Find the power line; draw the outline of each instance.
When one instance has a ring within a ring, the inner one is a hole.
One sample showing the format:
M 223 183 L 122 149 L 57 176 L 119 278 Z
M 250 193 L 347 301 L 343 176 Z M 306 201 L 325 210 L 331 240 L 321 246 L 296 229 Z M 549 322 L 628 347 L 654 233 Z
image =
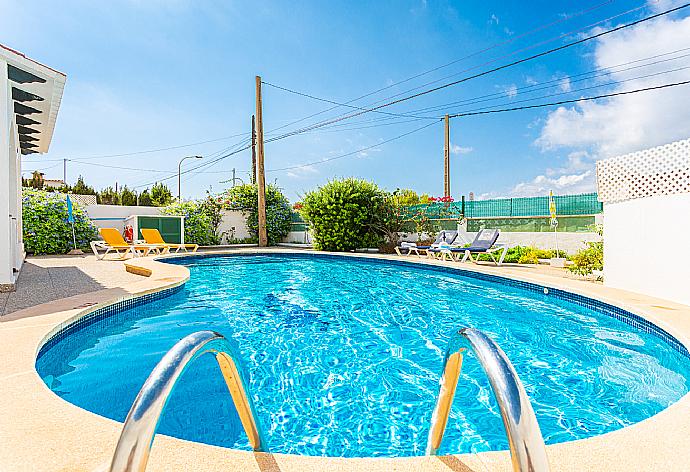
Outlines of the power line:
M 618 69 L 624 66 L 681 52 L 690 50 L 690 46 L 669 52 L 655 55 L 611 66 L 607 66 L 576 74 L 572 74 L 535 84 L 516 88 L 515 92 L 525 92 L 529 93 L 550 88 L 548 84 L 560 83 L 562 80 L 567 79 L 574 83 L 616 73 L 626 72 L 632 70 L 689 57 L 690 53 L 670 58 L 639 65 L 622 69 Z M 428 107 L 412 110 L 416 113 L 420 112 L 435 111 L 455 105 L 462 105 L 478 103 L 504 97 L 505 91 L 493 93 Z M 611 70 L 615 68 L 620 70 Z M 575 80 L 570 80 L 574 78 L 578 78 Z
M 167 147 L 116 154 L 91 156 L 86 157 L 67 159 L 74 162 L 78 162 L 86 160 L 92 160 L 131 156 L 173 150 L 205 144 L 211 143 L 248 135 L 250 133 L 241 133 L 233 135 L 191 143 Z M 59 159 L 41 159 L 42 162 L 51 161 L 63 161 L 64 157 Z
M 370 112 L 400 103 L 444 89 L 477 78 L 554 53 L 601 37 L 672 13 L 688 7 L 690 3 L 685 4 L 617 27 L 544 51 L 479 73 L 408 96 L 379 105 L 336 118 L 311 125 L 307 127 L 299 129 L 268 139 L 267 142 L 275 141 L 316 129 Z
M 679 82 L 644 88 L 628 91 L 605 94 L 589 97 L 585 97 L 576 99 L 553 102 L 549 103 L 516 107 L 493 110 L 469 112 L 449 115 L 449 118 L 454 118 L 468 116 L 480 115 L 506 112 L 545 107 L 553 106 L 571 103 L 576 103 L 584 101 L 589 101 L 598 99 L 632 94 L 647 91 L 663 89 L 683 85 L 690 84 L 690 80 Z
M 590 86 L 541 96 L 537 97 L 533 97 L 521 100 L 511 101 L 510 104 L 522 103 L 558 96 L 566 95 L 602 87 L 614 85 L 619 85 L 628 82 L 657 76 L 690 69 L 690 66 L 686 66 L 659 72 L 630 78 L 618 81 L 614 81 L 606 83 L 597 84 Z M 504 104 L 499 104 L 495 105 L 491 105 L 466 111 L 479 111 L 493 108 L 498 106 L 502 106 Z
M 281 86 L 264 81 L 262 81 L 262 84 L 284 91 L 315 100 L 353 109 L 361 110 L 365 110 L 366 108 L 338 102 L 297 91 Z M 394 117 L 414 118 L 421 119 L 430 119 L 427 117 L 422 117 L 406 114 L 395 113 L 379 111 L 375 111 L 378 113 Z
M 227 153 L 210 161 L 204 163 L 189 169 L 180 172 L 180 175 L 185 175 L 198 169 L 207 167 L 216 163 L 226 158 L 237 154 L 243 151 L 251 148 L 251 145 L 248 145 Z M 148 182 L 144 184 L 140 184 L 132 188 L 136 188 L 147 187 L 155 183 L 162 182 L 169 180 L 175 177 L 178 174 L 176 173 L 172 175 L 155 181 Z M 241 141 L 232 147 L 236 147 L 242 145 L 247 139 Z
M 374 145 L 358 149 L 358 150 L 332 157 L 308 163 L 280 168 L 267 170 L 267 172 L 276 172 L 306 167 L 308 166 L 320 164 L 347 157 L 352 155 L 361 153 L 361 152 L 375 148 L 379 146 L 402 138 L 422 130 L 440 122 L 440 119 L 423 126 L 378 143 Z
M 599 24 L 608 22 L 614 19 L 648 7 L 646 3 L 641 6 L 637 7 L 577 29 L 529 46 L 494 58 L 485 62 L 468 68 L 456 73 L 440 78 L 398 93 L 368 105 L 373 108 L 366 109 L 374 111 L 382 107 L 372 107 L 374 105 L 425 87 L 459 75 L 464 72 L 468 72 L 488 64 L 491 64 L 503 58 L 510 57 L 522 52 L 530 50 L 541 45 L 550 43 L 586 29 L 589 29 Z M 352 115 L 341 115 L 331 120 L 334 121 L 339 121 L 339 119 L 347 119 L 352 116 L 357 116 L 357 113 Z M 273 129 L 275 130 L 286 127 L 290 124 Z M 293 124 L 300 121 L 304 121 L 304 118 L 291 123 Z M 321 113 L 318 113 L 309 117 L 320 114 Z
M 566 100 L 548 103 L 502 109 L 483 111 L 471 112 L 449 115 L 449 118 L 507 112 L 560 105 L 570 103 L 574 103 L 630 94 L 661 89 L 690 84 L 690 80 L 679 82 L 644 88 L 629 91 L 606 94 L 570 100 Z M 426 124 L 426 125 L 377 144 L 341 155 L 333 157 L 292 166 L 268 170 L 267 172 L 274 172 L 290 170 L 316 165 L 347 157 L 379 146 L 419 131 L 420 131 L 442 120 L 438 121 Z
M 394 83 L 357 97 L 344 103 L 349 104 L 396 86 L 402 84 L 457 63 L 487 52 L 491 50 L 516 41 L 563 22 L 571 20 L 573 18 L 586 14 L 612 2 L 612 0 L 608 0 L 570 15 L 566 15 L 561 18 L 550 23 L 541 25 L 533 29 L 504 41 L 494 44 L 481 50 L 477 51 L 445 64 L 433 68 Z M 280 130 L 335 109 L 339 108 L 342 105 L 335 106 L 293 121 L 268 131 L 267 134 Z
M 690 3 L 682 5 L 608 30 L 532 55 L 464 78 L 405 97 L 395 100 L 370 108 L 337 118 L 319 123 L 300 129 L 295 130 L 266 140 L 267 143 L 277 141 L 292 136 L 316 129 L 373 111 L 406 101 L 480 77 L 523 63 L 533 60 L 537 58 L 581 44 L 592 40 L 669 14 L 688 7 Z M 474 112 L 478 114 L 482 114 L 487 112 Z M 535 108 L 539 106 L 535 105 L 528 108 Z M 573 103 L 570 101 L 565 101 L 562 103 Z
M 690 50 L 690 46 L 671 51 L 613 65 L 594 69 L 576 74 L 571 74 L 534 84 L 516 88 L 514 91 L 520 93 L 531 93 L 552 88 L 549 84 L 559 83 L 567 79 L 572 84 L 616 73 L 620 73 L 690 57 L 690 53 L 624 68 L 626 66 Z M 372 128 L 379 126 L 385 126 L 408 123 L 418 121 L 417 119 L 399 120 L 395 117 L 378 117 L 358 121 L 338 123 L 324 127 L 319 132 L 335 132 L 348 131 Z M 414 113 L 437 111 L 455 105 L 470 105 L 500 99 L 506 96 L 506 91 L 502 91 L 417 109 L 409 112 Z M 657 74 L 639 76 L 628 79 L 598 84 L 596 87 L 616 84 L 631 80 L 649 77 Z M 587 87 L 568 91 L 562 93 L 571 93 L 590 89 L 595 87 Z M 554 96 L 550 95 L 530 98 L 534 100 Z M 666 73 L 683 69 L 683 68 L 661 72 Z M 352 126 L 367 124 L 367 126 Z
M 462 74 L 496 62 L 501 59 L 510 57 L 522 52 L 528 51 L 557 40 L 565 38 L 584 30 L 588 30 L 598 25 L 609 22 L 617 18 L 648 8 L 648 3 L 643 3 L 642 5 L 622 12 L 617 14 L 590 24 L 542 41 L 497 57 L 465 69 L 403 91 L 386 98 L 373 103 L 372 106 L 383 101 L 403 95 L 443 81 Z

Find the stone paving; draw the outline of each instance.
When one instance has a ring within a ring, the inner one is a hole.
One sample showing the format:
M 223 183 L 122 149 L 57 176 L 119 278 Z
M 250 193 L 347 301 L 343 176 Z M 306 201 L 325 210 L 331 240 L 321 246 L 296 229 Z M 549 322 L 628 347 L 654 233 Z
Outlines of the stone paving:
M 141 276 L 136 275 L 126 272 L 122 261 L 98 260 L 93 255 L 77 256 L 63 256 L 40 256 L 27 258 L 24 264 L 16 285 L 16 291 L 12 292 L 0 293 L 0 316 L 7 315 L 18 310 L 64 298 L 113 287 L 117 287 L 141 280 Z

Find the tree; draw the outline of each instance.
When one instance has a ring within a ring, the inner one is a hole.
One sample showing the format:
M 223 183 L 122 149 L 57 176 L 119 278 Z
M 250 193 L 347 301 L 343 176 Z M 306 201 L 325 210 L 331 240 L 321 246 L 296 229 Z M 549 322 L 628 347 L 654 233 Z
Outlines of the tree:
M 403 230 L 408 217 L 407 212 L 407 205 L 403 203 L 410 200 L 410 194 L 400 195 L 397 190 L 391 194 L 383 192 L 371 201 L 371 217 L 369 225 L 375 233 L 383 235 L 387 243 L 393 246 L 397 244 L 399 237 L 399 233 Z M 418 198 L 416 193 L 413 195 Z
M 119 196 L 117 192 L 111 187 L 107 187 L 101 191 L 98 195 L 98 203 L 106 205 L 119 205 L 120 203 Z
M 128 206 L 134 206 L 137 204 L 136 200 L 136 196 L 133 191 L 131 191 L 125 184 L 122 188 L 120 195 L 120 201 L 121 205 Z
M 32 173 L 32 177 L 28 182 L 28 186 L 37 189 L 43 189 L 44 185 L 43 173 L 42 175 L 39 171 L 35 171 Z
M 267 185 L 266 190 L 266 221 L 268 245 L 274 245 L 281 241 L 289 232 L 291 225 L 292 210 L 287 199 L 276 185 Z M 222 202 L 228 209 L 241 211 L 245 214 L 247 226 L 254 241 L 258 241 L 258 189 L 256 184 L 244 184 L 228 189 L 223 196 L 216 197 L 216 201 Z
M 165 184 L 161 183 L 155 183 L 151 190 L 151 199 L 154 206 L 165 206 L 169 204 L 173 201 L 172 193 Z
M 72 193 L 76 194 L 85 195 L 98 195 L 94 188 L 86 184 L 85 183 L 84 178 L 80 175 L 77 180 L 76 184 L 72 188 Z
M 145 189 L 139 194 L 138 203 L 141 206 L 154 206 L 148 189 Z

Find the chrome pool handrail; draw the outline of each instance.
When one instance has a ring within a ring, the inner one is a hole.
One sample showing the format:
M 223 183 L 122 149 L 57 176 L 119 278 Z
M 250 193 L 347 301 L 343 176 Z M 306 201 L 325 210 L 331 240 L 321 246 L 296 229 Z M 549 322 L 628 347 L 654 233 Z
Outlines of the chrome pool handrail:
M 242 371 L 238 369 L 235 359 L 238 359 L 237 351 L 223 335 L 212 331 L 200 331 L 188 335 L 173 346 L 158 363 L 149 376 L 138 394 L 128 414 L 115 450 L 109 472 L 143 472 L 146 468 L 155 433 L 162 413 L 173 390 L 184 371 L 195 359 L 208 352 L 214 353 L 249 441 L 254 451 L 266 452 L 266 446 L 251 398 L 247 396 L 246 382 Z
M 480 331 L 472 328 L 465 328 L 453 335 L 445 355 L 439 393 L 433 415 L 426 451 L 428 455 L 435 455 L 440 447 L 448 420 L 462 364 L 464 351 L 469 347 L 473 350 L 488 377 L 495 397 L 499 406 L 510 448 L 512 465 L 515 472 L 549 472 L 549 465 L 544 442 L 537 420 L 526 392 L 517 374 L 505 353 L 493 340 Z

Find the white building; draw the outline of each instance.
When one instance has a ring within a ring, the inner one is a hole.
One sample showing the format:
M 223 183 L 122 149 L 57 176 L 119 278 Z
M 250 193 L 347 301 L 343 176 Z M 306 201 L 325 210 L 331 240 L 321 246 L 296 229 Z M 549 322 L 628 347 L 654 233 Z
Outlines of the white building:
M 64 74 L 30 59 L 18 52 L 0 44 L 0 290 L 12 290 L 25 256 L 21 225 L 21 155 L 47 152 L 51 141 L 66 78 Z

